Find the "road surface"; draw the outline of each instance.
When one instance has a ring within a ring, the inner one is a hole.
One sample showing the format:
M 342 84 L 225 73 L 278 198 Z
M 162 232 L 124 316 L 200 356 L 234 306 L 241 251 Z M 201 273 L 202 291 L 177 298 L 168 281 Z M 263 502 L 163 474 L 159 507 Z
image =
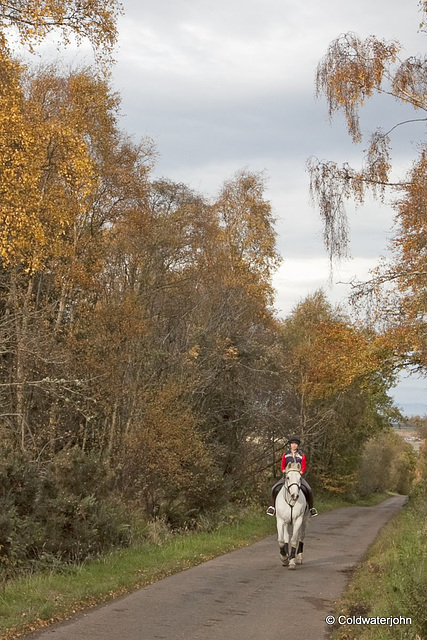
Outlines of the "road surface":
M 405 496 L 396 496 L 375 507 L 350 507 L 319 515 L 308 523 L 303 564 L 294 571 L 282 567 L 278 555 L 278 545 L 274 535 L 246 548 L 232 552 L 193 568 L 166 578 L 152 585 L 60 624 L 28 636 L 33 640 L 277 640 L 284 638 L 304 638 L 320 640 L 329 636 L 325 619 L 348 582 L 353 567 L 360 562 L 381 528 L 387 521 L 405 502 Z

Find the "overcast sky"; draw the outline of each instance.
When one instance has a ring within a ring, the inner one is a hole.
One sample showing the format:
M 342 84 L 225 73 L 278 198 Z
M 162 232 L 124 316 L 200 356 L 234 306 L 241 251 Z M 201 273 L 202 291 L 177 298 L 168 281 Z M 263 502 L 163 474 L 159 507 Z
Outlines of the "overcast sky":
M 159 155 L 155 174 L 182 181 L 207 195 L 215 195 L 223 182 L 241 168 L 266 172 L 267 194 L 277 218 L 278 245 L 284 261 L 274 281 L 277 290 L 276 305 L 279 314 L 286 315 L 305 295 L 323 286 L 333 302 L 345 299 L 349 288 L 341 284 L 329 285 L 329 264 L 323 245 L 320 218 L 309 202 L 308 179 L 305 163 L 310 156 L 356 162 L 364 143 L 357 148 L 349 140 L 341 117 L 329 124 L 325 100 L 315 99 L 314 82 L 316 67 L 331 41 L 342 33 L 353 30 L 363 37 L 374 34 L 387 39 L 399 39 L 408 55 L 424 50 L 425 36 L 416 33 L 421 18 L 415 0 L 360 0 L 356 3 L 344 3 L 340 0 L 308 0 L 299 4 L 292 0 L 186 0 L 124 0 L 125 15 L 119 25 L 120 36 L 113 82 L 123 97 L 124 128 L 139 137 L 146 135 L 153 138 Z M 363 278 L 385 251 L 393 214 L 391 207 L 372 202 L 352 217 L 352 260 L 336 269 L 332 282 L 347 281 L 353 277 Z M 395 104 L 377 100 L 363 119 L 369 129 L 392 126 L 402 115 Z M 406 145 L 395 159 L 399 166 L 409 166 L 413 147 Z M 423 132 L 412 129 L 407 135 L 421 136 Z
M 329 123 L 326 102 L 315 98 L 314 83 L 316 68 L 331 41 L 343 33 L 353 31 L 364 37 L 374 34 L 387 40 L 398 39 L 403 45 L 402 57 L 425 51 L 426 37 L 417 33 L 421 17 L 416 0 L 360 0 L 351 3 L 340 0 L 244 0 L 123 0 L 125 14 L 119 21 L 119 41 L 112 81 L 122 97 L 123 128 L 137 138 L 148 136 L 152 138 L 159 154 L 155 174 L 184 182 L 207 196 L 215 195 L 224 181 L 241 168 L 264 172 L 267 180 L 267 195 L 277 219 L 278 245 L 284 262 L 274 279 L 277 313 L 283 317 L 308 294 L 322 286 L 333 303 L 345 300 L 349 287 L 338 282 L 367 278 L 369 271 L 386 252 L 393 216 L 392 207 L 372 201 L 356 212 L 349 205 L 352 233 L 352 259 L 336 268 L 330 285 L 329 262 L 323 246 L 321 219 L 309 202 L 308 177 L 304 163 L 311 156 L 356 164 L 364 145 L 354 146 L 347 135 L 342 116 Z M 370 131 L 381 125 L 385 130 L 407 115 L 392 101 L 378 100 L 368 108 L 361 121 Z M 420 125 L 414 125 L 393 141 L 394 161 L 401 172 L 408 168 L 415 153 L 415 141 L 425 134 Z M 412 382 L 396 389 L 397 403 L 425 402 L 425 385 Z

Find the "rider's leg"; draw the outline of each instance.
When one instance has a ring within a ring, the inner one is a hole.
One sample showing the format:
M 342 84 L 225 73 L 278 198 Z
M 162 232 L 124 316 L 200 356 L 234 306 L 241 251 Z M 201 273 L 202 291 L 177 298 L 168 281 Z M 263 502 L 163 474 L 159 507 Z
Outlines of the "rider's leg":
M 273 516 L 275 515 L 275 507 L 273 506 L 275 503 L 276 498 L 278 494 L 284 483 L 284 478 L 282 477 L 272 488 L 272 505 L 268 507 L 267 512 L 268 515 Z
M 306 478 L 301 478 L 301 482 L 303 490 L 305 490 L 304 492 L 307 497 L 308 507 L 309 507 L 310 515 L 313 517 L 317 516 L 318 514 L 317 510 L 314 508 L 313 503 L 313 494 L 311 486 L 308 483 L 305 479 Z

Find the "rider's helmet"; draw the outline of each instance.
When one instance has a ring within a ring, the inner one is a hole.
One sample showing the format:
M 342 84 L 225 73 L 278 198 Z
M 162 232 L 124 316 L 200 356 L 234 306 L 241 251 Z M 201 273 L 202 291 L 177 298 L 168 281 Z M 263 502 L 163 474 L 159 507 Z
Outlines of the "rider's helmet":
M 288 440 L 288 444 L 295 443 L 299 445 L 300 445 L 301 441 L 301 439 L 296 435 L 291 435 Z

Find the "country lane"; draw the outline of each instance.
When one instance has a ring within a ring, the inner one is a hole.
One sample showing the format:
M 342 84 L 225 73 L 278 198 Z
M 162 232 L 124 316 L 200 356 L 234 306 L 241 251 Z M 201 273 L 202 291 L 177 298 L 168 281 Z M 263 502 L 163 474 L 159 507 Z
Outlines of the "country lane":
M 276 640 L 282 638 L 302 638 L 320 640 L 330 634 L 324 618 L 332 611 L 334 602 L 345 588 L 352 568 L 361 561 L 383 525 L 400 509 L 406 500 L 406 496 L 395 496 L 374 507 L 349 507 L 319 515 L 308 523 L 304 553 L 304 564 L 292 572 L 280 564 L 276 536 L 271 536 L 246 548 L 232 552 L 167 578 L 133 593 L 27 637 L 31 640 Z

